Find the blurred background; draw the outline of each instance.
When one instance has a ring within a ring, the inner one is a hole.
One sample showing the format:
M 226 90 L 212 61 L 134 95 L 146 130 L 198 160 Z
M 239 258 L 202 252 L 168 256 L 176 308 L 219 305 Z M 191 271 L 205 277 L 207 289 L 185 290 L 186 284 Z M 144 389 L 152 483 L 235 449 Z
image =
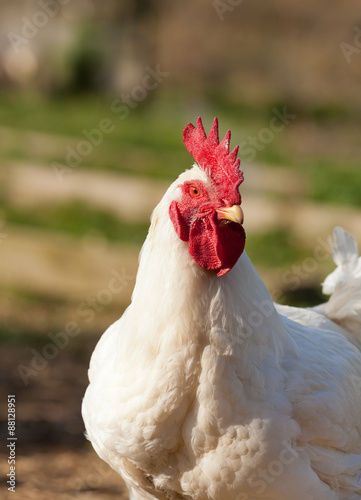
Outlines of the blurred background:
M 207 132 L 215 116 L 219 116 L 221 137 L 231 128 L 233 145 L 239 144 L 245 180 L 242 190 L 248 253 L 277 301 L 304 306 L 322 302 L 321 281 L 333 268 L 328 239 L 335 225 L 343 225 L 361 242 L 360 98 L 361 84 L 361 16 L 358 0 L 285 1 L 253 2 L 249 0 L 200 0 L 189 2 L 158 0 L 17 0 L 2 0 L 0 8 L 0 366 L 2 387 L 0 469 L 6 498 L 7 450 L 7 394 L 15 394 L 17 403 L 17 491 L 23 499 L 127 499 L 121 480 L 100 461 L 84 438 L 80 407 L 87 380 L 87 368 L 92 350 L 103 331 L 122 314 L 130 299 L 136 273 L 138 253 L 146 235 L 151 212 L 171 182 L 193 162 L 182 143 L 182 128 L 201 114 Z

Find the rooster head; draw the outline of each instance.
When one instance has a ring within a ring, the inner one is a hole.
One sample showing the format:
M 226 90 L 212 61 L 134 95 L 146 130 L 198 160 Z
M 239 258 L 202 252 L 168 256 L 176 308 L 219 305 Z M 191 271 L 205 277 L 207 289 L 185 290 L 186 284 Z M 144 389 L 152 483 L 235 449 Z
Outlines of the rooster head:
M 243 226 L 243 213 L 240 206 L 241 198 L 238 188 L 243 181 L 243 175 L 239 168 L 241 162 L 237 158 L 238 146 L 229 153 L 230 137 L 229 130 L 223 140 L 219 142 L 218 121 L 216 117 L 207 138 L 200 117 L 195 128 L 191 123 L 187 125 L 183 133 L 183 140 L 188 152 L 192 154 L 196 162 L 196 166 L 203 172 L 203 176 L 198 176 L 193 180 L 185 180 L 179 187 L 177 199 L 170 204 L 169 214 L 175 230 L 181 240 L 188 242 L 189 253 L 196 263 L 203 268 L 216 271 L 218 276 L 222 276 L 231 270 L 244 250 L 245 244 L 245 232 Z

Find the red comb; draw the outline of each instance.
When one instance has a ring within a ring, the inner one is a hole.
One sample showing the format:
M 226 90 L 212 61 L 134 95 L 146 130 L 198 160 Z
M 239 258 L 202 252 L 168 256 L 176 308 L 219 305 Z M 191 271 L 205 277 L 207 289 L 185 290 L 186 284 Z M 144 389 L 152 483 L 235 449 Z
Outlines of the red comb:
M 240 170 L 240 161 L 237 157 L 239 146 L 237 146 L 229 153 L 229 149 L 231 133 L 229 129 L 223 140 L 219 143 L 218 119 L 214 118 L 213 124 L 207 138 L 200 116 L 197 121 L 197 128 L 190 123 L 185 127 L 183 134 L 183 141 L 189 153 L 192 154 L 199 167 L 206 172 L 222 191 L 222 197 L 232 203 L 240 203 L 240 201 L 234 201 L 235 193 L 237 193 L 239 198 L 238 187 L 244 181 L 243 174 Z

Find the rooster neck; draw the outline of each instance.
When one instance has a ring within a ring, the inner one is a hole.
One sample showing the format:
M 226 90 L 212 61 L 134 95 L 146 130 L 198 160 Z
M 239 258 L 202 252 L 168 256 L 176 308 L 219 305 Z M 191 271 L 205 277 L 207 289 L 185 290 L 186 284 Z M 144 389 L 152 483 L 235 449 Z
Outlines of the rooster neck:
M 233 354 L 241 359 L 253 350 L 252 359 L 260 360 L 267 353 L 273 352 L 276 360 L 280 354 L 285 332 L 280 318 L 274 307 L 272 299 L 265 285 L 245 253 L 241 257 L 232 270 L 224 276 L 218 278 L 215 272 L 206 270 L 198 266 L 189 255 L 187 242 L 181 241 L 176 234 L 168 215 L 161 202 L 153 214 L 152 221 L 148 236 L 141 252 L 140 263 L 132 301 L 132 309 L 137 318 L 142 315 L 144 319 L 141 335 L 147 347 L 147 352 L 153 356 L 161 352 L 162 347 L 167 346 L 165 352 L 176 351 L 192 344 L 197 346 L 201 349 L 210 344 L 221 354 Z

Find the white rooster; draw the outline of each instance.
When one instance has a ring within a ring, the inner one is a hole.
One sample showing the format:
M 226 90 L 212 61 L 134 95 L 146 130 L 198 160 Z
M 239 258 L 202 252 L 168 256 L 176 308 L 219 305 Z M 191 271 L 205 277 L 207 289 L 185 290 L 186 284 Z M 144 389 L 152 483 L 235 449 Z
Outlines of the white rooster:
M 92 355 L 89 372 L 90 383 L 84 398 L 82 411 L 88 437 L 99 456 L 124 477 L 132 500 L 361 500 L 361 265 L 353 238 L 340 228 L 336 230 L 333 250 L 338 269 L 325 280 L 325 291 L 333 295 L 327 304 L 311 310 L 275 306 L 266 287 L 244 251 L 245 241 L 239 186 L 243 180 L 236 149 L 229 153 L 230 131 L 219 144 L 217 118 L 207 138 L 199 118 L 196 129 L 191 123 L 184 129 L 184 143 L 197 162 L 172 184 L 154 211 L 148 235 L 142 249 L 132 302 L 121 318 L 105 332 Z

